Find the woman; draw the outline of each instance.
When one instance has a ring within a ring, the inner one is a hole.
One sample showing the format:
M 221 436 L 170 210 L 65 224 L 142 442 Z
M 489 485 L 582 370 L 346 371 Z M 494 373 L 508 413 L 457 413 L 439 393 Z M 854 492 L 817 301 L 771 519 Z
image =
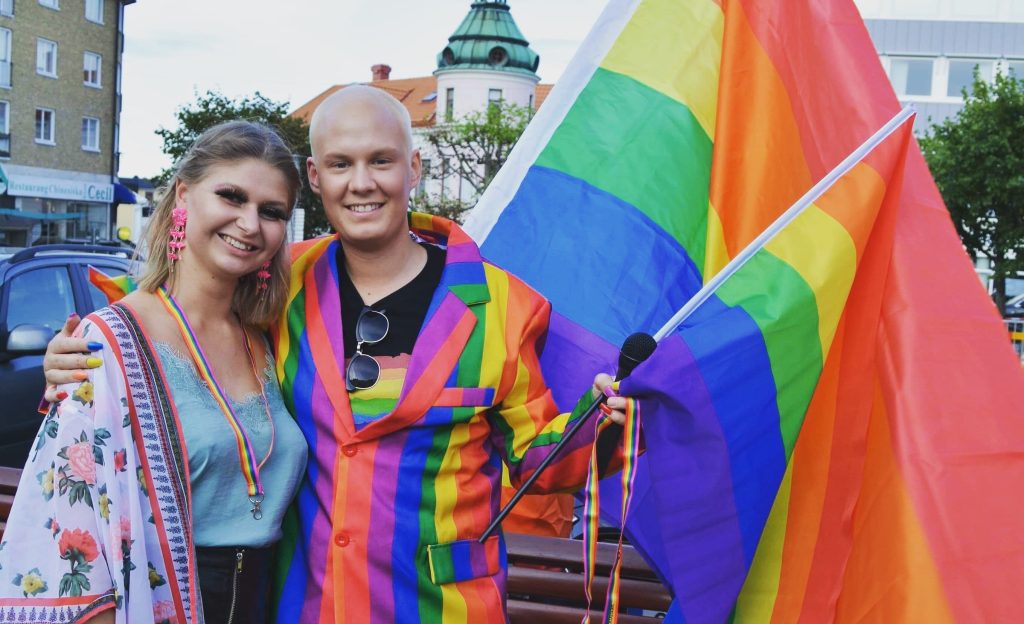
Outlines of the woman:
M 76 333 L 102 347 L 105 364 L 60 390 L 67 395 L 45 419 L 21 481 L 0 550 L 0 619 L 58 622 L 263 622 L 270 548 L 281 536 L 281 519 L 296 490 L 306 459 L 306 442 L 283 404 L 262 330 L 282 310 L 287 292 L 285 230 L 300 182 L 290 151 L 272 130 L 249 122 L 228 122 L 206 131 L 177 165 L 176 173 L 154 213 L 147 238 L 149 257 L 137 291 L 86 318 Z

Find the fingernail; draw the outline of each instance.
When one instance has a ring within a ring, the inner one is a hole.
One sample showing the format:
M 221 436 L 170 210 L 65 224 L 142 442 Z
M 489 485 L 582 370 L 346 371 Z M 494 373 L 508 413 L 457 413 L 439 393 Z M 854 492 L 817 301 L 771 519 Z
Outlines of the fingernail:
M 61 391 L 57 393 L 56 397 L 58 402 L 62 401 L 68 397 L 68 393 L 65 391 Z
M 77 316 L 79 315 L 75 312 L 71 312 L 67 318 L 69 320 L 79 317 Z
M 88 374 L 83 371 L 76 371 L 72 373 L 72 378 L 77 381 L 84 381 L 88 379 Z
M 610 415 L 611 414 L 613 410 L 606 404 L 603 403 L 599 405 L 599 408 L 602 413 L 606 415 Z
M 101 366 L 103 362 L 101 358 L 95 357 L 89 357 L 86 361 L 86 366 L 89 368 L 96 368 Z
M 98 351 L 102 349 L 102 344 L 96 341 L 92 341 L 87 344 L 87 349 L 90 351 Z

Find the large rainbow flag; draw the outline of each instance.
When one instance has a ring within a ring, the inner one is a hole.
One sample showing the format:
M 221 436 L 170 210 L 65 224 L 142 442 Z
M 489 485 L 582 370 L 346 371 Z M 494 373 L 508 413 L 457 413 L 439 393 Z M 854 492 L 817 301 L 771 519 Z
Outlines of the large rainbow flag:
M 1024 582 L 1024 378 L 996 313 L 972 269 L 916 145 L 904 134 L 889 138 L 729 280 L 623 386 L 642 400 L 647 452 L 642 463 L 626 531 L 671 588 L 686 622 L 756 621 L 1016 621 L 1022 610 L 1015 595 Z M 554 312 L 542 364 L 559 402 L 568 407 L 596 370 L 612 370 L 620 342 L 633 331 L 655 331 L 799 197 L 898 111 L 899 106 L 852 0 L 613 0 L 466 224 L 487 258 L 522 277 L 551 300 Z M 608 510 L 618 509 L 613 490 L 601 497 Z

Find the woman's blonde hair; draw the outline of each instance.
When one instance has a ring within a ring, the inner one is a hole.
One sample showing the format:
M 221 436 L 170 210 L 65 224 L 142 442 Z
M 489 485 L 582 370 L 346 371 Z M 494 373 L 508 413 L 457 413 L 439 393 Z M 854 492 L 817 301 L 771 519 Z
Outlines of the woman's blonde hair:
M 172 220 L 171 215 L 176 203 L 176 186 L 179 181 L 192 185 L 204 179 L 212 166 L 249 159 L 258 159 L 280 171 L 285 178 L 288 188 L 289 207 L 294 204 L 302 182 L 291 151 L 275 131 L 264 125 L 248 121 L 229 121 L 212 127 L 202 133 L 175 166 L 175 172 L 171 180 L 159 191 L 160 195 L 148 227 L 146 238 L 148 258 L 138 287 L 150 292 L 173 279 L 172 265 L 167 255 Z M 258 279 L 255 272 L 240 278 L 234 295 L 232 307 L 245 325 L 265 327 L 277 318 L 286 303 L 289 281 L 288 252 L 286 242 L 273 257 L 269 271 L 271 275 L 266 291 L 258 289 Z

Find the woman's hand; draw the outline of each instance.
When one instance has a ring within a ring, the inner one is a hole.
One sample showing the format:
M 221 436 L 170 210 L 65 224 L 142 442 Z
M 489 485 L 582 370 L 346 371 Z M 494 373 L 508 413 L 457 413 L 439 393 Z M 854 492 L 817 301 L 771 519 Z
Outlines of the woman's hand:
M 94 353 L 102 348 L 102 344 L 89 342 L 84 339 L 71 336 L 82 320 L 77 314 L 71 314 L 60 332 L 50 341 L 43 362 L 44 373 L 47 384 L 45 401 L 56 402 L 65 398 L 59 395 L 57 386 L 86 379 L 88 369 L 96 368 L 102 365 L 102 360 Z
M 625 411 L 628 399 L 618 396 L 614 388 L 615 381 L 609 374 L 601 373 L 595 376 L 592 393 L 595 399 L 603 394 L 608 396 L 605 404 L 600 408 L 603 414 L 617 424 L 621 425 L 625 425 Z

